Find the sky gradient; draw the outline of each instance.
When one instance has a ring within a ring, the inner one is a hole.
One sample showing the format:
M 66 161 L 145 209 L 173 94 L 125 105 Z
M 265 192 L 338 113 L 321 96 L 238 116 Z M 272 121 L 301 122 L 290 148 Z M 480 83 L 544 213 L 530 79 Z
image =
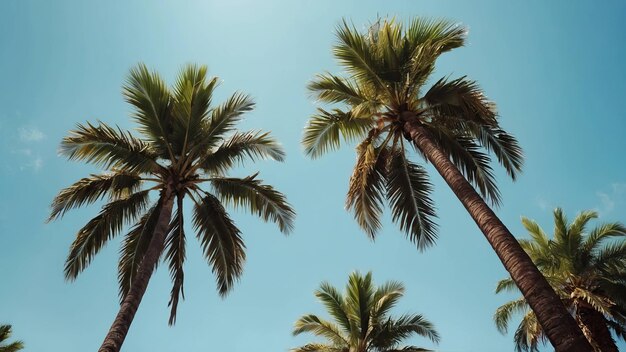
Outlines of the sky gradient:
M 247 257 L 244 275 L 226 300 L 218 297 L 213 277 L 189 228 L 185 284 L 186 300 L 179 305 L 177 325 L 168 328 L 169 275 L 163 266 L 154 274 L 124 346 L 124 351 L 282 351 L 315 340 L 312 336 L 291 337 L 292 322 L 305 313 L 325 314 L 312 293 L 324 279 L 342 288 L 351 270 L 373 271 L 375 283 L 398 279 L 406 284 L 406 295 L 394 312 L 421 312 L 436 325 L 442 337 L 437 351 L 513 351 L 512 335 L 500 335 L 491 319 L 496 308 L 514 295 L 494 295 L 495 283 L 507 273 L 465 210 L 437 174 L 433 173 L 440 236 L 437 245 L 420 254 L 387 217 L 377 241 L 369 241 L 343 207 L 347 184 L 355 158 L 353 145 L 313 161 L 304 156 L 300 142 L 302 129 L 315 107 L 304 87 L 317 72 L 338 70 L 331 54 L 335 26 L 345 17 L 363 29 L 378 16 L 395 16 L 402 21 L 417 16 L 450 18 L 469 27 L 467 46 L 443 55 L 432 78 L 466 76 L 475 80 L 497 104 L 503 127 L 518 138 L 527 156 L 524 171 L 517 183 L 506 179 L 503 169 L 496 167 L 504 204 L 496 212 L 515 235 L 525 236 L 519 216 L 534 218 L 547 230 L 552 229 L 551 209 L 561 205 L 572 218 L 579 210 L 597 209 L 603 221 L 626 221 L 626 168 L 623 161 L 626 145 L 623 103 L 626 89 L 626 35 L 623 26 L 626 4 L 616 1 L 595 2 L 541 1 L 513 2 L 489 1 L 258 1 L 109 1 L 105 2 L 5 0 L 0 3 L 0 179 L 0 322 L 13 324 L 15 338 L 23 339 L 28 351 L 96 351 L 118 309 L 116 272 L 119 239 L 112 241 L 73 284 L 63 281 L 63 262 L 76 231 L 98 211 L 98 205 L 69 213 L 62 221 L 44 224 L 52 198 L 60 189 L 98 169 L 58 157 L 57 148 L 62 137 L 79 122 L 100 120 L 126 128 L 134 128 L 120 91 L 129 69 L 140 61 L 159 72 L 171 83 L 183 63 L 208 64 L 210 73 L 223 81 L 213 100 L 219 102 L 238 89 L 253 96 L 258 105 L 240 128 L 270 130 L 288 151 L 285 164 L 265 160 L 236 171 L 240 176 L 259 171 L 261 178 L 285 193 L 298 214 L 295 230 L 288 238 L 280 234 L 277 228 L 243 212 L 232 212 L 247 241 Z M 411 344 L 435 347 L 424 339 L 414 339 Z

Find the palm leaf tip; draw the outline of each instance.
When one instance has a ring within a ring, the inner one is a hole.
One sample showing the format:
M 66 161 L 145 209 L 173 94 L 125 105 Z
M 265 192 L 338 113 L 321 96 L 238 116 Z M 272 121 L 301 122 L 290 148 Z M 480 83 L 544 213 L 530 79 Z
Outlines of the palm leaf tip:
M 226 203 L 234 206 L 247 208 L 250 212 L 257 215 L 266 221 L 271 221 L 277 224 L 281 232 L 288 234 L 293 230 L 295 215 L 295 211 L 287 201 L 285 196 L 276 190 L 271 186 L 263 184 L 261 179 L 257 179 L 258 173 L 244 178 L 223 178 L 217 177 L 212 179 L 211 182 L 218 196 Z

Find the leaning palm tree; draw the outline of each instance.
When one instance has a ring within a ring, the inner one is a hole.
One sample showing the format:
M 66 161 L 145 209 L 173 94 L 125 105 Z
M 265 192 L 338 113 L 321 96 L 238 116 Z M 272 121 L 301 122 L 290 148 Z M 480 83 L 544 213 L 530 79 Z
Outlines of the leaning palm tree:
M 595 227 L 588 232 L 586 228 L 590 220 L 597 218 L 597 213 L 593 211 L 582 211 L 570 224 L 561 209 L 557 208 L 554 212 L 554 235 L 550 239 L 541 227 L 533 220 L 522 218 L 522 223 L 530 235 L 530 239 L 521 239 L 519 242 L 554 288 L 567 308 L 571 311 L 586 337 L 596 351 L 607 352 L 618 352 L 617 347 L 611 335 L 611 329 L 618 338 L 626 339 L 626 227 L 619 223 L 606 223 Z M 493 318 L 500 332 L 506 333 L 507 327 L 515 313 L 522 313 L 523 317 L 514 335 L 516 351 L 538 351 L 539 344 L 545 341 L 545 332 L 537 322 L 536 316 L 529 308 L 526 301 L 523 297 L 507 303 L 498 308 Z M 496 289 L 496 293 L 517 289 L 511 278 L 499 281 Z
M 11 337 L 12 333 L 12 329 L 11 325 L 0 325 L 0 352 L 16 352 L 22 350 L 24 346 L 22 341 L 16 341 L 12 343 L 8 344 L 6 341 Z
M 141 63 L 131 70 L 123 92 L 126 99 L 134 108 L 133 119 L 139 126 L 140 137 L 104 123 L 80 125 L 61 142 L 60 153 L 70 159 L 88 162 L 107 169 L 105 173 L 84 178 L 59 193 L 53 202 L 50 220 L 58 219 L 68 210 L 106 198 L 106 203 L 99 214 L 80 229 L 71 247 L 65 266 L 65 277 L 72 281 L 89 265 L 93 258 L 108 241 L 121 233 L 125 225 L 134 224 L 124 236 L 119 261 L 119 279 L 121 308 L 99 351 L 119 351 L 153 272 L 161 257 L 168 264 L 172 280 L 170 324 L 175 323 L 178 301 L 183 297 L 184 263 L 186 255 L 183 205 L 185 197 L 193 203 L 192 223 L 204 254 L 216 277 L 219 295 L 226 295 L 242 272 L 245 256 L 241 233 L 225 209 L 224 204 L 247 209 L 264 220 L 274 221 L 282 232 L 287 233 L 291 230 L 295 213 L 282 194 L 260 180 L 256 173 L 244 178 L 225 177 L 228 170 L 248 159 L 268 158 L 280 161 L 284 160 L 284 151 L 268 133 L 258 131 L 238 132 L 235 127 L 244 114 L 252 110 L 255 103 L 247 96 L 237 92 L 215 108 L 211 104 L 212 94 L 219 80 L 215 77 L 209 79 L 206 67 L 190 65 L 182 69 L 173 88 L 169 89 L 157 73 L 152 73 Z M 203 188 L 204 183 L 210 185 L 209 192 Z
M 294 335 L 308 332 L 325 339 L 325 343 L 312 343 L 293 349 L 292 352 L 394 352 L 403 351 L 408 352 L 429 351 L 425 349 L 413 346 L 401 346 L 402 342 L 413 335 L 419 335 L 427 338 L 435 343 L 439 342 L 439 336 L 432 323 L 419 314 L 405 314 L 397 318 L 390 317 L 390 311 L 404 294 L 404 287 L 400 282 L 390 281 L 377 288 L 373 283 L 371 272 L 364 276 L 356 272 L 351 274 L 344 294 L 340 293 L 336 288 L 327 283 L 322 283 L 319 290 L 315 292 L 316 297 L 323 303 L 334 322 L 329 321 L 312 314 L 302 316 L 296 323 L 293 331 Z
M 380 20 L 363 33 L 344 21 L 337 29 L 338 42 L 332 51 L 346 73 L 340 76 L 329 73 L 319 74 L 307 87 L 321 103 L 338 104 L 331 110 L 321 108 L 310 119 L 305 129 L 303 140 L 306 153 L 313 158 L 340 146 L 342 138 L 345 142 L 359 141 L 356 164 L 350 180 L 346 204 L 366 233 L 373 238 L 381 226 L 380 219 L 385 198 L 392 211 L 392 218 L 420 250 L 432 244 L 436 240 L 435 211 L 430 195 L 431 187 L 426 170 L 409 158 L 413 149 L 439 172 L 465 207 L 483 233 L 535 312 L 552 344 L 560 351 L 588 351 L 584 336 L 557 296 L 509 231 L 484 200 L 499 204 L 500 196 L 490 164 L 492 152 L 513 180 L 521 169 L 523 160 L 522 152 L 515 138 L 503 130 L 499 123 L 494 104 L 488 100 L 475 82 L 463 77 L 454 79 L 442 78 L 429 87 L 424 87 L 434 70 L 436 60 L 441 54 L 463 45 L 467 29 L 445 21 L 416 18 L 406 27 L 394 20 Z

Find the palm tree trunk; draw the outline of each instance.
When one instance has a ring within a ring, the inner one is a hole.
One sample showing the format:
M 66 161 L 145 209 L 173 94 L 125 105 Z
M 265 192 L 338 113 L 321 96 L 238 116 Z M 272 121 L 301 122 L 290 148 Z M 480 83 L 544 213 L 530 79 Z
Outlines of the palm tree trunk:
M 461 173 L 458 169 L 439 148 L 428 130 L 416 122 L 406 122 L 403 130 L 425 155 L 441 175 L 459 199 L 487 239 L 534 312 L 546 335 L 557 352 L 588 352 L 593 350 L 576 323 L 552 288 L 511 233 Z
M 98 352 L 119 352 L 144 294 L 147 288 L 149 281 L 164 248 L 165 244 L 165 240 L 169 227 L 172 212 L 174 196 L 170 189 L 165 189 L 162 193 L 159 200 L 162 204 L 161 209 L 151 242 L 138 268 L 128 293 L 125 297 L 122 303 L 119 311 Z
M 602 313 L 598 312 L 585 302 L 577 302 L 576 307 L 576 319 L 583 332 L 589 341 L 598 352 L 618 352 L 617 347 L 606 324 L 606 320 Z

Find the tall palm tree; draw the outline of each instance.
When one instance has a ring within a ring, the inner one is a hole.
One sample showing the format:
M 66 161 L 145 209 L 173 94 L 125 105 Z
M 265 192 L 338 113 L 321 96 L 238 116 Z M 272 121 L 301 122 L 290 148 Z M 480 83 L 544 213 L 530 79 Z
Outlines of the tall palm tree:
M 388 314 L 404 293 L 404 287 L 400 282 L 390 281 L 377 288 L 373 283 L 371 272 L 364 276 L 355 271 L 349 277 L 348 283 L 344 294 L 340 293 L 336 288 L 327 283 L 322 283 L 319 290 L 315 292 L 316 297 L 323 303 L 334 322 L 329 321 L 312 314 L 302 316 L 296 323 L 293 331 L 294 335 L 308 332 L 325 339 L 326 343 L 312 343 L 293 349 L 292 352 L 396 352 L 403 351 L 408 352 L 429 351 L 415 346 L 399 346 L 403 341 L 414 335 L 420 335 L 436 343 L 441 339 L 432 323 L 419 314 L 405 314 L 397 318 L 392 317 Z
M 183 297 L 184 263 L 186 255 L 183 205 L 186 197 L 194 204 L 192 223 L 204 254 L 216 277 L 219 295 L 226 295 L 242 272 L 245 258 L 244 243 L 240 231 L 224 208 L 224 204 L 247 209 L 264 220 L 275 222 L 283 233 L 291 231 L 295 213 L 283 195 L 257 178 L 257 173 L 243 178 L 225 177 L 229 169 L 249 159 L 267 158 L 282 161 L 285 155 L 278 143 L 267 133 L 258 131 L 238 132 L 235 125 L 255 106 L 250 97 L 237 92 L 217 106 L 212 107 L 212 94 L 218 83 L 217 77 L 208 78 L 206 66 L 188 65 L 182 69 L 174 86 L 170 90 L 159 76 L 141 64 L 131 70 L 122 94 L 134 109 L 132 118 L 139 126 L 140 137 L 104 123 L 80 125 L 61 142 L 60 153 L 70 159 L 88 162 L 107 169 L 105 173 L 84 178 L 59 193 L 53 202 L 50 220 L 58 219 L 68 210 L 107 198 L 100 213 L 79 230 L 70 250 L 65 266 L 65 277 L 73 281 L 90 263 L 92 259 L 108 241 L 119 234 L 127 224 L 134 224 L 124 237 L 119 260 L 119 279 L 121 308 L 99 351 L 119 351 L 153 272 L 161 257 L 167 262 L 173 283 L 169 305 L 171 309 L 169 324 L 175 323 L 178 300 Z M 209 192 L 200 186 L 209 183 Z M 150 192 L 158 194 L 155 199 L 150 199 Z
M 626 340 L 626 227 L 619 223 L 607 223 L 594 227 L 588 233 L 586 229 L 589 222 L 599 216 L 593 211 L 582 211 L 570 224 L 561 208 L 554 210 L 554 235 L 550 239 L 541 227 L 533 220 L 522 218 L 522 223 L 530 235 L 530 239 L 519 239 L 520 243 L 559 295 L 562 301 L 575 317 L 584 334 L 596 351 L 609 352 L 618 351 L 610 330 L 617 336 Z M 523 297 L 500 306 L 494 315 L 494 319 L 499 330 L 505 333 L 514 313 L 522 313 L 523 317 L 515 333 L 514 338 L 517 351 L 536 351 L 540 342 L 545 342 L 545 332 L 537 322 L 536 316 L 529 308 L 526 301 Z M 496 289 L 496 293 L 517 289 L 511 278 L 499 281 Z
M 346 205 L 351 210 L 360 226 L 373 238 L 381 226 L 380 219 L 385 198 L 392 211 L 392 218 L 420 250 L 430 245 L 436 240 L 435 211 L 430 197 L 431 187 L 425 168 L 408 159 L 412 149 L 434 166 L 460 200 L 492 246 L 535 312 L 552 344 L 560 351 L 587 351 L 589 347 L 582 333 L 557 296 L 509 231 L 484 200 L 497 204 L 501 199 L 490 164 L 492 152 L 513 180 L 521 169 L 523 160 L 522 152 L 515 138 L 500 127 L 494 104 L 488 100 L 475 82 L 463 77 L 454 79 L 442 78 L 429 87 L 424 87 L 434 70 L 436 59 L 442 54 L 464 44 L 466 29 L 446 21 L 416 18 L 406 27 L 394 20 L 380 20 L 363 33 L 344 21 L 337 29 L 337 42 L 332 52 L 346 73 L 340 76 L 329 73 L 319 74 L 307 87 L 321 103 L 340 104 L 331 110 L 320 109 L 310 119 L 305 129 L 303 140 L 306 153 L 314 158 L 340 146 L 341 142 L 361 141 L 357 148 L 357 161 L 350 179 Z
M 12 329 L 11 325 L 0 325 L 0 352 L 16 352 L 22 350 L 24 346 L 22 341 L 16 341 L 7 345 L 6 341 L 12 336 Z

